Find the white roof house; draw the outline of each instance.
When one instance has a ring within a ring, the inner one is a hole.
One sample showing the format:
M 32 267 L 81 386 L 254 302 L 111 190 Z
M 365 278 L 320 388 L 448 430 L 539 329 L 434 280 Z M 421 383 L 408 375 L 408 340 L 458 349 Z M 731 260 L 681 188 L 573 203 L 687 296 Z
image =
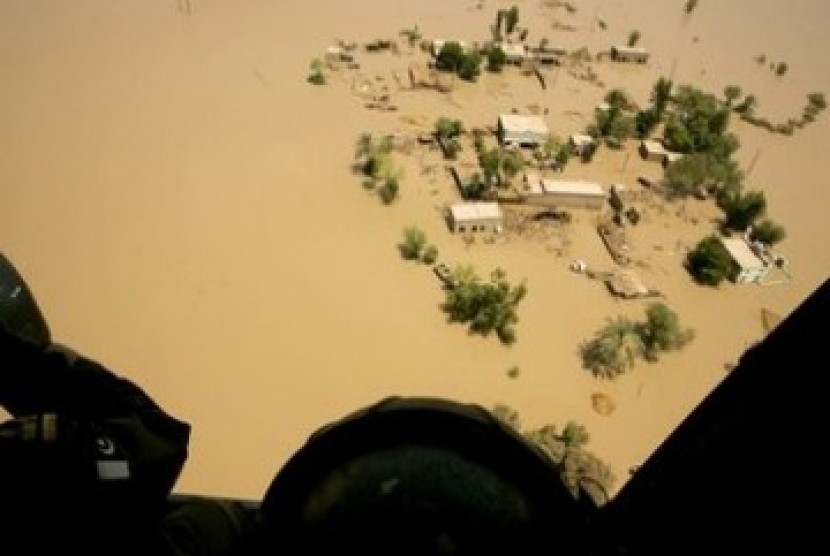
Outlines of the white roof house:
M 532 115 L 504 114 L 499 116 L 498 121 L 498 128 L 499 136 L 503 144 L 513 144 L 521 146 L 537 146 L 545 142 L 550 135 L 550 131 L 543 117 Z
M 565 207 L 597 209 L 602 207 L 606 199 L 606 192 L 600 184 L 586 181 L 576 181 L 554 180 L 542 178 L 536 174 L 529 173 L 524 176 L 524 188 L 528 203 Z
M 764 278 L 770 269 L 769 263 L 759 256 L 743 238 L 727 238 L 720 239 L 736 266 L 736 270 L 732 278 L 735 283 L 742 283 L 757 282 Z
M 641 142 L 640 151 L 641 156 L 646 160 L 661 162 L 664 160 L 668 152 L 661 141 L 652 139 L 646 139 Z
M 618 46 L 613 46 L 611 49 L 611 58 L 617 61 L 645 63 L 649 57 L 648 51 L 644 48 L 640 47 Z
M 491 231 L 500 232 L 503 225 L 503 214 L 501 209 L 497 202 L 474 201 L 451 204 L 450 211 L 451 224 L 453 231 L 459 232 L 474 231 Z
M 545 194 L 551 194 L 568 195 L 590 197 L 599 197 L 604 199 L 605 195 L 605 191 L 601 185 L 597 183 L 584 181 L 566 181 L 542 179 L 540 184 Z

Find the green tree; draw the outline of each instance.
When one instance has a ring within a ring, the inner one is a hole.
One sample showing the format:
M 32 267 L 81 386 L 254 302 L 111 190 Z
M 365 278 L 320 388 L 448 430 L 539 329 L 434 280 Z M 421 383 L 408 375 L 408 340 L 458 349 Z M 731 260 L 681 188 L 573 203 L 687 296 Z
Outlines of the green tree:
M 486 336 L 494 331 L 503 343 L 510 344 L 516 341 L 514 325 L 518 321 L 517 306 L 526 295 L 527 289 L 524 283 L 512 287 L 503 275 L 494 274 L 489 282 L 483 282 L 471 268 L 461 268 L 453 271 L 452 279 L 455 287 L 445 290 L 446 297 L 442 308 L 447 314 L 450 321 L 467 323 L 471 332 Z
M 605 95 L 604 100 L 611 108 L 616 108 L 622 111 L 630 110 L 632 107 L 632 103 L 628 93 L 621 89 L 612 89 Z
M 514 5 L 508 10 L 504 14 L 504 26 L 506 34 L 511 34 L 516 28 L 518 24 L 519 20 L 519 11 L 518 7 Z
M 439 70 L 457 72 L 462 59 L 466 57 L 466 54 L 463 48 L 458 42 L 451 41 L 444 44 L 436 57 L 436 66 Z
M 482 171 L 484 182 L 489 185 L 501 185 L 502 181 L 501 169 L 502 161 L 502 156 L 500 151 L 496 148 L 479 153 L 478 158 L 479 165 Z
M 325 67 L 323 61 L 319 59 L 315 59 L 310 63 L 309 70 L 309 74 L 306 80 L 310 83 L 318 85 L 322 85 L 326 83 L 326 78 L 324 69 Z
M 372 180 L 376 180 L 391 176 L 392 172 L 392 166 L 391 153 L 393 149 L 393 143 L 391 137 L 384 137 L 378 140 L 374 139 L 370 133 L 362 133 L 357 140 L 355 150 L 355 158 L 357 162 L 357 169 L 366 176 Z
M 641 33 L 637 30 L 633 30 L 629 35 L 628 40 L 628 46 L 630 47 L 634 47 L 639 41 L 641 37 Z
M 474 81 L 480 74 L 481 57 L 476 51 L 465 55 L 460 61 L 457 71 L 459 77 L 469 81 Z
M 389 176 L 384 181 L 382 185 L 378 190 L 378 194 L 384 204 L 391 204 L 397 199 L 399 192 L 399 181 L 397 177 L 393 176 Z
M 487 70 L 493 72 L 501 72 L 504 66 L 507 62 L 507 56 L 501 47 L 497 45 L 494 45 L 487 50 Z
M 484 199 L 487 195 L 491 188 L 491 185 L 483 179 L 480 173 L 475 173 L 468 182 L 462 184 L 461 191 L 463 198 L 469 200 L 477 200 Z
M 683 153 L 716 151 L 727 158 L 737 147 L 737 138 L 725 133 L 729 122 L 730 110 L 712 95 L 688 86 L 679 87 L 672 100 L 675 109 L 666 124 L 664 132 L 664 142 L 669 150 Z
M 740 114 L 750 117 L 753 116 L 755 111 L 757 107 L 757 99 L 754 95 L 748 94 L 739 104 L 735 106 L 734 110 Z
M 452 119 L 445 117 L 440 117 L 435 124 L 434 132 L 437 137 L 444 139 L 449 139 L 457 137 L 464 132 L 463 121 L 456 119 Z
M 652 107 L 659 118 L 662 118 L 669 101 L 670 101 L 673 87 L 673 82 L 665 78 L 661 77 L 653 86 L 651 96 Z
M 728 279 L 734 271 L 734 262 L 719 237 L 713 235 L 701 240 L 693 250 L 687 255 L 686 264 L 687 268 L 695 280 L 699 283 L 711 286 L 718 286 L 724 279 Z
M 684 156 L 668 165 L 664 174 L 663 186 L 669 198 L 683 198 L 710 190 L 724 193 L 738 191 L 742 186 L 743 175 L 738 166 L 734 161 L 717 157 L 707 153 L 693 153 Z
M 590 439 L 590 435 L 585 427 L 582 425 L 573 421 L 568 421 L 560 436 L 560 440 L 569 448 L 580 448 L 586 444 Z
M 424 248 L 421 254 L 421 261 L 425 264 L 433 264 L 437 259 L 439 253 L 436 246 L 430 244 Z
M 676 350 L 682 348 L 694 338 L 694 331 L 680 326 L 678 315 L 662 302 L 650 304 L 646 310 L 646 322 L 641 326 L 640 333 L 644 348 L 644 356 L 649 360 L 656 360 L 660 352 Z
M 609 320 L 607 324 L 595 334 L 593 339 L 583 344 L 580 349 L 584 367 L 591 370 L 595 376 L 606 378 L 614 378 L 630 369 L 633 365 L 635 360 L 643 351 L 643 345 L 635 323 L 624 317 L 618 317 L 613 320 Z
M 750 191 L 745 193 L 739 192 L 721 195 L 718 200 L 719 205 L 725 214 L 725 226 L 730 229 L 740 231 L 747 229 L 751 225 L 766 212 L 767 205 L 764 193 L 757 191 Z
M 742 93 L 742 90 L 739 86 L 731 85 L 724 88 L 724 98 L 725 96 L 727 106 L 731 107 L 737 99 L 741 97 Z
M 501 165 L 504 175 L 509 179 L 511 179 L 523 169 L 525 164 L 523 159 L 520 153 L 515 151 L 507 151 L 502 157 Z
M 637 136 L 642 139 L 647 138 L 658 124 L 660 119 L 654 107 L 638 112 L 635 118 L 635 128 Z
M 419 260 L 421 257 L 427 242 L 426 234 L 421 229 L 416 226 L 410 226 L 404 229 L 404 235 L 403 240 L 398 246 L 401 256 L 407 260 Z
M 753 226 L 750 233 L 750 239 L 753 241 L 757 241 L 769 246 L 775 245 L 786 238 L 786 230 L 781 226 L 768 219 L 764 219 L 758 224 Z

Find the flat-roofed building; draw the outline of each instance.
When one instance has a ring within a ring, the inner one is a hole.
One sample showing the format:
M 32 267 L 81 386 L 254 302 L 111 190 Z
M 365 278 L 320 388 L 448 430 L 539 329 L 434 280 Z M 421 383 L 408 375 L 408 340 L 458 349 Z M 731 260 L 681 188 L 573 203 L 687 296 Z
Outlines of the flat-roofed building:
M 524 186 L 525 201 L 531 204 L 559 207 L 581 208 L 597 210 L 602 208 L 607 198 L 604 188 L 598 183 L 583 181 L 571 181 L 546 179 L 534 174 L 525 174 Z
M 451 229 L 455 232 L 465 233 L 470 232 L 484 232 L 499 233 L 503 230 L 504 220 L 502 211 L 497 202 L 473 201 L 453 204 L 450 208 L 449 215 Z
M 505 54 L 507 62 L 516 65 L 522 64 L 528 57 L 528 53 L 526 45 L 522 44 L 502 43 L 496 43 L 496 45 Z
M 550 131 L 543 117 L 532 115 L 504 114 L 499 116 L 498 121 L 498 132 L 499 138 L 502 144 L 530 147 L 535 147 L 544 143 L 550 136 Z
M 726 238 L 720 240 L 734 262 L 734 269 L 731 278 L 734 283 L 751 283 L 758 282 L 764 278 L 769 272 L 771 268 L 771 264 L 758 254 L 746 240 L 741 238 Z
M 611 49 L 611 56 L 612 60 L 622 62 L 627 62 L 646 63 L 649 58 L 649 52 L 645 49 L 641 47 L 617 46 L 613 46 Z

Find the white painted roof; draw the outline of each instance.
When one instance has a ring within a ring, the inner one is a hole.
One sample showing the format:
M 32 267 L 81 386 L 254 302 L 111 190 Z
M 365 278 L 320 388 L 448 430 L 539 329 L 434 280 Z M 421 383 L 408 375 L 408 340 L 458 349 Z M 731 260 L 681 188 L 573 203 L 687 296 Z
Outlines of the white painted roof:
M 453 220 L 457 222 L 466 222 L 486 220 L 494 220 L 502 218 L 502 212 L 500 206 L 495 202 L 477 201 L 479 202 L 472 202 L 456 203 L 450 207 Z
M 727 250 L 734 261 L 738 264 L 741 269 L 753 269 L 762 268 L 766 266 L 763 260 L 755 254 L 748 244 L 743 239 L 733 238 L 727 238 L 720 240 Z
M 563 194 L 587 196 L 605 196 L 605 192 L 601 185 L 597 183 L 584 181 L 564 181 L 543 179 L 541 182 L 542 188 L 546 194 Z
M 499 120 L 502 126 L 506 131 L 515 133 L 530 132 L 541 135 L 549 135 L 549 130 L 545 121 L 542 117 L 533 115 L 504 114 L 499 116 Z

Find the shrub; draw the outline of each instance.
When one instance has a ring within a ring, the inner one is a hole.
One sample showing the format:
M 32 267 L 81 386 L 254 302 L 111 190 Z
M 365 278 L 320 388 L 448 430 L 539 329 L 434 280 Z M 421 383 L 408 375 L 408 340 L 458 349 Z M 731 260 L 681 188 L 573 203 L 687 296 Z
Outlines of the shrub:
M 693 250 L 687 255 L 686 264 L 688 270 L 698 283 L 710 286 L 718 286 L 724 279 L 728 279 L 732 275 L 734 268 L 734 262 L 718 236 L 713 235 L 701 240 Z
M 423 263 L 431 265 L 437 260 L 438 256 L 438 248 L 434 245 L 428 245 L 423 251 L 421 255 L 421 260 Z
M 399 190 L 399 183 L 397 177 L 388 177 L 384 182 L 382 186 L 378 189 L 378 193 L 382 201 L 386 204 L 390 204 L 397 199 Z
M 404 229 L 404 239 L 398 246 L 401 256 L 407 260 L 416 260 L 420 259 L 427 241 L 425 233 L 419 228 L 415 226 L 411 226 Z

